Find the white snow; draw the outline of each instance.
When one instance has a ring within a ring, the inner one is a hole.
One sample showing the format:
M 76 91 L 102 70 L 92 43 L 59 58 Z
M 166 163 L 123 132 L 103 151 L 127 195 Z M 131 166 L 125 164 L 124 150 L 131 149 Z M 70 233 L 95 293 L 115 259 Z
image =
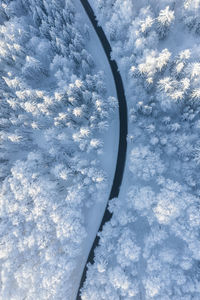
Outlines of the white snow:
M 114 172 L 118 146 L 118 113 L 116 107 L 115 90 L 108 64 L 97 38 L 90 28 L 85 12 L 80 10 L 80 2 L 75 9 L 72 1 L 58 1 L 16 0 L 0 4 L 0 64 L 3 71 L 1 75 L 1 161 L 3 165 L 1 172 L 0 230 L 2 257 L 0 261 L 1 269 L 0 300 L 20 299 L 74 299 L 81 275 L 80 265 L 84 263 L 99 225 L 109 194 Z M 91 33 L 91 41 L 89 41 L 85 21 Z M 88 51 L 94 52 L 93 59 Z M 80 18 L 76 15 L 80 11 Z M 105 77 L 100 69 L 105 72 Z
M 113 217 L 110 223 L 105 226 L 101 235 L 100 246 L 97 252 L 94 265 L 90 266 L 82 295 L 84 300 L 93 299 L 143 299 L 170 300 L 200 298 L 199 279 L 199 266 L 197 262 L 199 255 L 198 234 L 195 228 L 199 213 L 199 209 L 195 204 L 199 205 L 199 193 L 200 189 L 198 160 L 194 150 L 199 144 L 199 132 L 194 129 L 199 119 L 199 101 L 190 102 L 196 94 L 196 90 L 199 86 L 199 73 L 198 68 L 199 52 L 199 2 L 193 5 L 193 1 L 122 1 L 96 1 L 90 0 L 91 4 L 112 45 L 113 57 L 117 60 L 124 82 L 129 111 L 129 128 L 127 162 L 119 198 L 112 201 L 110 207 L 113 212 Z M 123 235 L 128 229 L 134 237 L 136 246 L 141 248 L 139 261 L 132 263 L 131 268 L 124 268 L 124 274 L 120 273 L 130 244 L 124 240 L 124 250 L 122 258 L 118 259 L 120 251 L 118 247 Z M 102 277 L 97 267 L 99 258 L 107 261 Z M 137 288 L 133 294 L 128 293 L 136 282 Z M 121 280 L 125 274 L 127 284 L 125 289 Z M 122 17 L 128 6 L 129 11 L 127 19 Z M 184 10 L 184 3 L 188 10 Z M 114 279 L 109 276 L 113 274 Z
M 84 267 L 92 245 L 99 228 L 107 203 L 111 189 L 113 179 L 115 170 L 118 150 L 119 134 L 119 120 L 118 111 L 116 110 L 115 114 L 113 119 L 109 125 L 109 129 L 104 133 L 103 140 L 104 142 L 102 154 L 100 154 L 98 158 L 100 159 L 102 167 L 106 172 L 108 185 L 105 193 L 103 198 L 97 200 L 93 207 L 88 210 L 85 210 L 84 214 L 87 237 L 84 242 L 80 256 L 78 259 L 77 267 L 74 271 L 72 277 L 73 286 L 71 299 L 68 300 L 74 300 L 78 289 Z M 107 90 L 107 97 L 112 96 L 116 97 L 116 90 L 112 74 L 107 58 L 100 42 L 95 31 L 88 18 L 85 11 L 82 6 L 78 0 L 74 3 L 77 11 L 80 15 L 81 23 L 87 24 L 90 38 L 89 42 L 87 44 L 87 48 L 88 52 L 92 54 L 93 60 L 95 61 L 95 65 L 94 72 L 98 72 L 99 70 L 103 70 L 105 78 L 105 82 Z

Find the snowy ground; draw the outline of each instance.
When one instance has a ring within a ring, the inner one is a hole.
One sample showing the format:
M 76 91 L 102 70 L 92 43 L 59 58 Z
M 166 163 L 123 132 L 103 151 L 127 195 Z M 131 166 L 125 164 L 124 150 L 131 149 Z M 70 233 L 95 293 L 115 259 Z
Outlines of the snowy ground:
M 99 155 L 99 159 L 103 168 L 106 172 L 108 181 L 107 194 L 105 194 L 105 198 L 100 201 L 97 201 L 95 205 L 89 211 L 85 211 L 85 215 L 87 236 L 84 243 L 82 252 L 79 258 L 79 261 L 73 275 L 73 285 L 72 296 L 70 300 L 74 300 L 77 293 L 78 288 L 87 257 L 94 240 L 102 219 L 109 196 L 114 175 L 116 164 L 118 148 L 119 136 L 119 120 L 118 113 L 117 110 L 107 132 L 105 132 L 103 137 L 104 141 L 103 153 Z M 107 91 L 107 96 L 112 96 L 116 97 L 116 91 L 112 74 L 110 67 L 108 63 L 107 58 L 100 42 L 82 6 L 78 0 L 76 0 L 74 4 L 75 4 L 77 11 L 80 15 L 81 23 L 84 23 L 88 25 L 90 40 L 87 44 L 87 48 L 86 48 L 93 58 L 96 66 L 95 67 L 94 72 L 99 72 L 97 71 L 103 70 L 105 76 L 105 80 Z

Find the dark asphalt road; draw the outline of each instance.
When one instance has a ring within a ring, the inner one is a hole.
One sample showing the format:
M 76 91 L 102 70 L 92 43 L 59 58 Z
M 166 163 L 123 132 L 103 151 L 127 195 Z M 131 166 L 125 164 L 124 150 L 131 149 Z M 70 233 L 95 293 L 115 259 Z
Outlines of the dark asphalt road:
M 108 209 L 108 204 L 111 199 L 118 197 L 123 176 L 126 158 L 127 142 L 126 138 L 128 129 L 127 116 L 127 106 L 126 101 L 122 79 L 118 69 L 116 61 L 111 59 L 111 53 L 112 49 L 102 29 L 98 24 L 92 8 L 87 0 L 80 0 L 98 36 L 106 54 L 109 63 L 111 68 L 115 83 L 116 88 L 119 107 L 119 121 L 120 126 L 119 139 L 119 143 L 117 160 L 115 173 L 111 190 L 107 205 L 98 232 L 102 231 L 104 224 L 110 220 L 112 216 Z M 81 300 L 80 292 L 86 279 L 87 265 L 89 263 L 94 264 L 94 252 L 95 248 L 99 245 L 99 236 L 96 236 L 86 262 L 80 283 L 76 300 Z

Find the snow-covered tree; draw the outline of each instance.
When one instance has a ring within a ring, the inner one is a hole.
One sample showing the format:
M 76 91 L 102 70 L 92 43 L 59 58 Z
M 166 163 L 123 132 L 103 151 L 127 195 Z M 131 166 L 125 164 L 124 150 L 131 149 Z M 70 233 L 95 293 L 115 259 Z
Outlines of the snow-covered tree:
M 170 26 L 174 20 L 174 11 L 169 9 L 171 8 L 168 5 L 165 9 L 161 10 L 157 18 L 157 28 L 160 38 L 162 38 L 166 37 L 167 34 Z
M 147 147 L 134 147 L 131 152 L 130 160 L 130 164 L 129 168 L 135 177 L 137 177 L 146 181 L 150 180 L 154 177 L 159 175 L 163 173 L 165 169 L 165 167 L 163 163 L 160 158 L 160 154 L 152 152 L 149 148 L 149 147 L 145 146 Z

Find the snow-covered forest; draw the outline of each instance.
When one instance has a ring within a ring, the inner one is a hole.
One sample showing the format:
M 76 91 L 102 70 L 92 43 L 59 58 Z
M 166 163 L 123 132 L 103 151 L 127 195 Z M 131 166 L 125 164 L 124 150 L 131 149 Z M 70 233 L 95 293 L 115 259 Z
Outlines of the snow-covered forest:
M 114 97 L 107 97 L 104 75 L 100 70 L 96 73 L 95 64 L 91 55 L 86 49 L 89 38 L 88 26 L 79 17 L 72 1 L 18 0 L 2 0 L 0 6 L 0 30 L 1 120 L 1 176 L 0 225 L 0 267 L 1 271 L 0 288 L 0 300 L 43 299 L 70 300 L 74 283 L 71 279 L 78 263 L 77 258 L 81 253 L 82 245 L 87 235 L 85 224 L 85 214 L 98 200 L 105 196 L 107 185 L 107 176 L 98 158 L 102 152 L 105 132 L 110 125 L 111 119 L 118 103 Z
M 94 34 L 79 0 L 0 0 L 0 7 L 0 163 L 0 300 L 74 300 L 86 256 L 91 243 L 90 232 L 95 230 L 98 216 L 108 199 L 115 163 L 117 144 L 112 137 L 119 133 L 113 122 L 118 116 L 118 103 L 113 90 L 106 59 L 97 49 L 101 46 Z M 112 56 L 117 62 L 124 85 L 128 108 L 128 150 L 124 175 L 119 197 L 109 201 L 109 209 L 113 214 L 111 221 L 106 223 L 100 235 L 100 245 L 95 251 L 95 263 L 88 267 L 87 277 L 81 293 L 81 300 L 200 300 L 200 104 L 200 0 L 89 0 L 91 5 L 112 47 Z
M 131 299 L 182 300 L 200 299 L 200 183 L 199 179 L 200 165 L 200 121 L 199 117 L 200 109 L 200 0 L 166 0 L 162 1 L 150 0 L 90 0 L 100 25 L 102 26 L 111 43 L 113 58 L 117 61 L 120 71 L 123 76 L 129 111 L 128 157 L 127 156 L 126 170 L 120 197 L 111 201 L 109 210 L 114 213 L 111 222 L 106 224 L 100 236 L 100 246 L 96 251 L 95 264 L 89 267 L 87 278 L 82 294 L 82 300 L 92 299 L 127 300 Z

